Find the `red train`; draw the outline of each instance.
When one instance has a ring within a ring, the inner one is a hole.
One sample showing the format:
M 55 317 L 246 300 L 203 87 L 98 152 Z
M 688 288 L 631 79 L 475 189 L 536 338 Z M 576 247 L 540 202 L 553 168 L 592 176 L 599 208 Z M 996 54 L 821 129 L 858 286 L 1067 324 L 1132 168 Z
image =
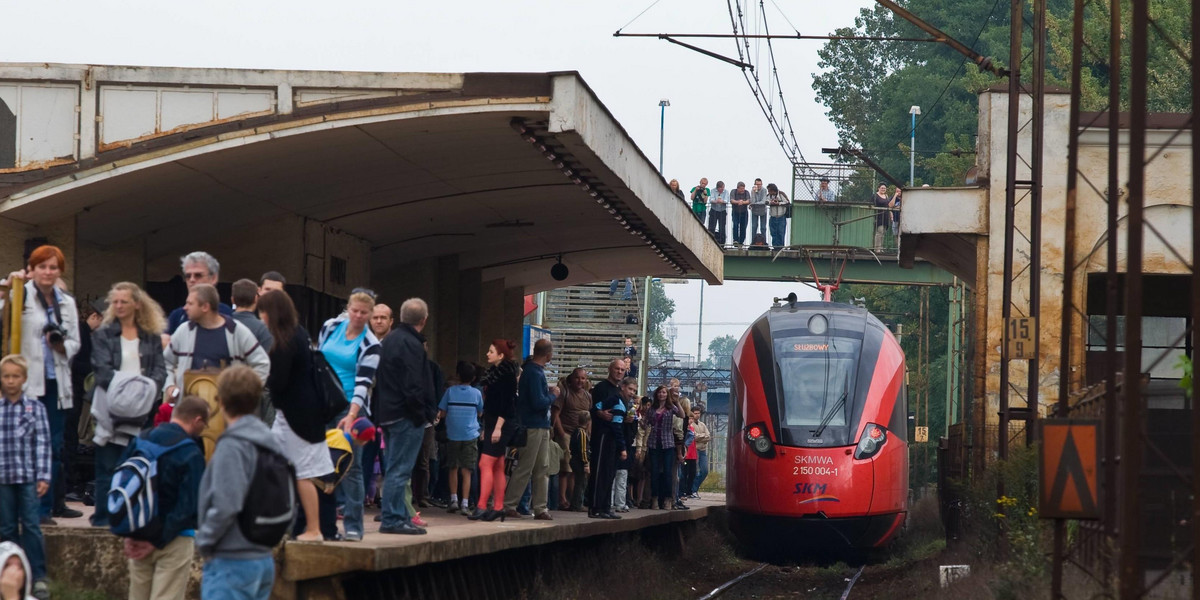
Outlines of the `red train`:
M 862 550 L 884 547 L 902 531 L 908 508 L 908 448 L 904 353 L 890 331 L 865 309 L 835 302 L 791 302 L 772 308 L 755 321 L 737 344 L 733 357 L 728 448 L 727 503 L 732 530 L 747 548 L 851 549 Z

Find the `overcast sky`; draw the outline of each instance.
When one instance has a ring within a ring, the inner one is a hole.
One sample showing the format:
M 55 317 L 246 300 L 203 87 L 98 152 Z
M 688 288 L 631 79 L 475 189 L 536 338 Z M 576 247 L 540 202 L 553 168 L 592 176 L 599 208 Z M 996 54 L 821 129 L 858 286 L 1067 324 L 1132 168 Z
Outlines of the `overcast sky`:
M 366 0 L 336 3 L 295 0 L 287 3 L 208 0 L 199 3 L 128 0 L 124 2 L 0 0 L 0 61 L 156 66 L 434 72 L 578 70 L 649 158 L 658 160 L 660 99 L 667 98 L 664 173 L 689 188 L 701 177 L 730 183 L 761 177 L 786 189 L 791 180 L 789 162 L 775 141 L 738 68 L 657 39 L 614 38 L 612 34 L 651 4 L 652 0 L 407 2 Z M 818 41 L 781 41 L 774 44 L 782 88 L 802 151 L 811 160 L 820 159 L 819 148 L 836 143 L 835 131 L 814 99 L 810 76 L 817 70 Z M 732 33 L 725 1 L 661 0 L 624 30 L 628 33 Z M 773 33 L 790 33 L 789 20 L 804 34 L 825 34 L 853 23 L 853 18 L 870 0 L 827 2 L 768 1 L 767 20 Z M 730 283 L 720 290 L 706 287 L 705 321 L 748 323 L 767 307 L 778 286 Z M 677 352 L 695 353 L 696 322 L 699 285 L 667 286 L 677 303 Z M 697 45 L 736 58 L 732 40 L 694 40 Z M 744 326 L 711 327 L 714 334 L 740 334 Z M 765 65 L 767 48 L 751 48 Z M 706 327 L 704 347 L 712 336 Z

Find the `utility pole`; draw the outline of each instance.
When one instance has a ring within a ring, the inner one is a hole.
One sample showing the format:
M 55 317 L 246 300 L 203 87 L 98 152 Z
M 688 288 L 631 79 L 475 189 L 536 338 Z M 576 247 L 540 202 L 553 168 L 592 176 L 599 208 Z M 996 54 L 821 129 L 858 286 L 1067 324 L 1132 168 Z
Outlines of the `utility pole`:
M 911 126 L 910 131 L 910 172 L 909 185 L 911 189 L 915 184 L 915 131 L 916 121 L 915 117 L 921 113 L 921 106 L 914 105 L 910 107 Z
M 700 302 L 698 324 L 698 334 L 696 359 L 697 367 L 699 367 L 702 348 L 703 307 L 705 280 L 700 280 Z

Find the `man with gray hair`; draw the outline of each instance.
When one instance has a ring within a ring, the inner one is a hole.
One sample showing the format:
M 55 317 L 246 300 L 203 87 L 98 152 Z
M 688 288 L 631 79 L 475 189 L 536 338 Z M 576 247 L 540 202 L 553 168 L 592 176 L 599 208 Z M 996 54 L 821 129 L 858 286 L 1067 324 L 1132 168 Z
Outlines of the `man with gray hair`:
M 211 255 L 203 251 L 195 251 L 181 257 L 182 276 L 189 292 L 198 284 L 208 284 L 216 287 L 220 267 L 219 262 Z M 181 324 L 189 319 L 183 305 L 169 313 L 167 333 L 164 333 L 164 344 L 169 342 L 169 333 L 176 331 Z M 221 315 L 232 317 L 234 312 L 231 307 L 224 303 L 219 303 L 218 310 Z
M 420 298 L 409 298 L 400 307 L 400 324 L 382 341 L 373 399 L 375 406 L 371 412 L 384 432 L 386 468 L 384 479 L 380 533 L 389 534 L 425 534 L 426 530 L 413 524 L 414 514 L 409 514 L 404 497 L 423 441 L 425 425 L 435 420 L 437 401 L 435 383 L 424 346 L 426 339 L 422 334 L 428 318 L 428 305 Z

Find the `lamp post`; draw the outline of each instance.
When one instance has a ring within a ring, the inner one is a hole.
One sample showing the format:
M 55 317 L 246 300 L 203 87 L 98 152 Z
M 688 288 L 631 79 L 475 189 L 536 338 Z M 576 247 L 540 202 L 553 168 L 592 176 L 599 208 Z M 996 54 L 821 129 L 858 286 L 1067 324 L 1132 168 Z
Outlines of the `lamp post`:
M 914 105 L 910 107 L 911 126 L 910 133 L 910 178 L 909 183 L 910 187 L 914 187 L 915 175 L 915 136 L 916 116 L 922 113 L 920 106 Z
M 653 281 L 652 277 L 648 276 L 644 280 L 642 298 L 643 302 L 641 323 L 642 327 L 640 358 L 641 365 L 639 369 L 639 393 L 644 394 L 646 390 L 649 345 L 648 341 L 649 333 L 649 307 Z M 659 171 L 661 176 L 663 172 L 665 129 L 665 108 L 670 105 L 669 99 L 660 99 L 660 146 Z

